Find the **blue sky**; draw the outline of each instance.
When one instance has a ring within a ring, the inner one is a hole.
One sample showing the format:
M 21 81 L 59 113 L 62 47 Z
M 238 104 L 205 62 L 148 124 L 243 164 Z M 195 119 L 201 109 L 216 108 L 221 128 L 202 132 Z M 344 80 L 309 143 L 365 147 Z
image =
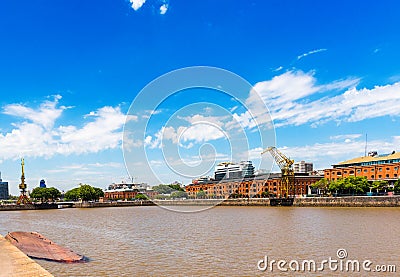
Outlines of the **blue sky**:
M 314 162 L 316 168 L 325 168 L 336 162 L 364 154 L 365 134 L 368 133 L 368 149 L 383 153 L 399 150 L 400 80 L 400 19 L 397 12 L 400 7 L 399 1 L 186 1 L 180 0 L 38 1 L 2 1 L 0 13 L 0 167 L 3 179 L 9 181 L 11 193 L 16 194 L 20 175 L 19 157 L 24 156 L 26 161 L 26 176 L 29 189 L 36 186 L 43 177 L 49 185 L 66 190 L 81 182 L 89 183 L 104 188 L 110 183 L 120 181 L 127 176 L 121 147 L 126 113 L 135 97 L 147 84 L 159 76 L 183 67 L 196 66 L 211 66 L 226 69 L 243 77 L 254 87 L 269 109 L 275 126 L 276 145 L 291 158 Z M 196 159 L 198 147 L 205 143 L 213 144 L 220 161 L 229 158 L 229 153 L 224 152 L 225 139 L 218 135 L 219 130 L 201 129 L 209 138 L 198 139 L 198 130 L 194 127 L 187 135 L 183 145 L 173 139 L 180 127 L 190 127 L 194 122 L 183 118 L 195 119 L 206 116 L 208 121 L 218 123 L 221 129 L 228 127 L 233 117 L 250 135 L 251 127 L 245 124 L 245 110 L 238 108 L 222 94 L 214 93 L 208 100 L 229 111 L 222 120 L 223 110 L 211 112 L 210 103 L 183 110 L 180 118 L 170 131 L 169 147 L 179 146 L 187 159 Z M 145 136 L 151 136 L 146 143 L 143 137 L 141 146 L 147 148 L 149 153 L 160 147 L 155 138 L 176 107 L 198 102 L 199 98 L 181 97 L 177 96 L 154 114 L 153 127 Z M 161 168 L 160 173 L 166 181 L 173 181 L 180 178 Z M 140 168 L 129 173 L 138 181 L 155 182 L 140 175 Z M 132 114 L 132 120 L 140 120 L 148 111 L 137 109 Z M 164 165 L 159 156 L 150 154 L 148 158 L 153 164 Z M 255 159 L 261 145 L 253 144 L 248 150 Z M 242 101 L 250 101 L 250 91 L 241 91 Z

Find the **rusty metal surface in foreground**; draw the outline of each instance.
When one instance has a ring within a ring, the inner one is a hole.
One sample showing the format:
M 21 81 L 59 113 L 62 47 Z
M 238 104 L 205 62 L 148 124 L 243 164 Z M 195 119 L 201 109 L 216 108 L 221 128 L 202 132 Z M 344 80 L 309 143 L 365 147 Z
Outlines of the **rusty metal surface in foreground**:
M 31 276 L 40 277 L 52 277 L 53 275 L 44 269 L 38 264 L 22 252 L 3 237 L 0 234 L 0 277 L 11 277 L 9 276 L 18 277 L 33 277 Z
M 12 232 L 7 234 L 5 238 L 14 245 L 31 258 L 35 258 L 68 263 L 81 262 L 85 261 L 85 257 L 74 252 L 67 248 L 61 246 L 48 239 L 42 235 L 36 232 Z

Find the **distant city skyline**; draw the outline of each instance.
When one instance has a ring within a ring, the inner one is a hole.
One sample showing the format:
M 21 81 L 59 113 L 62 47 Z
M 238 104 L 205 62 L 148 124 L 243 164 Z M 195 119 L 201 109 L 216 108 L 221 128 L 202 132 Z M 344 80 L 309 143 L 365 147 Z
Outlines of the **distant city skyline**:
M 0 169 L 3 181 L 9 182 L 10 193 L 17 196 L 21 173 L 20 158 L 24 156 L 26 181 L 29 191 L 38 185 L 43 178 L 49 188 L 53 186 L 66 191 L 84 182 L 104 189 L 110 184 L 131 177 L 136 182 L 150 182 L 134 173 L 129 176 L 125 168 L 122 147 L 124 126 L 130 105 L 142 89 L 155 78 L 174 70 L 198 65 L 223 68 L 243 77 L 253 86 L 268 107 L 276 131 L 276 145 L 284 154 L 297 161 L 313 162 L 314 169 L 323 169 L 342 161 L 364 155 L 367 133 L 368 137 L 367 151 L 377 151 L 381 154 L 400 150 L 399 118 L 400 112 L 400 40 L 398 11 L 400 7 L 399 1 L 364 1 L 362 5 L 353 1 L 255 1 L 238 3 L 230 1 L 136 0 L 96 1 L 42 1 L 40 5 L 31 1 L 4 1 L 0 10 L 0 33 L 3 42 L 0 46 Z M 177 95 L 154 110 L 138 110 L 129 119 L 134 121 L 152 117 L 152 124 L 141 140 L 134 142 L 148 149 L 149 161 L 169 181 L 191 182 L 191 178 L 169 175 L 164 162 L 156 152 L 161 146 L 157 133 L 168 137 L 168 143 L 181 149 L 185 160 L 194 163 L 199 160 L 200 149 L 212 151 L 201 146 L 205 144 L 214 145 L 217 162 L 230 160 L 226 141 L 220 132 L 239 125 L 250 131 L 252 122 L 245 110 L 222 94 L 212 93 L 207 99 L 216 105 L 200 105 L 185 109 L 170 128 L 162 128 L 174 112 L 174 108 L 201 101 L 204 90 L 190 97 Z M 253 142 L 250 134 L 248 157 L 257 164 L 262 148 Z M 199 128 L 194 124 L 202 120 L 213 123 L 215 127 Z M 251 101 L 251 91 L 240 91 L 243 101 Z M 186 128 L 185 134 L 179 133 L 180 127 Z

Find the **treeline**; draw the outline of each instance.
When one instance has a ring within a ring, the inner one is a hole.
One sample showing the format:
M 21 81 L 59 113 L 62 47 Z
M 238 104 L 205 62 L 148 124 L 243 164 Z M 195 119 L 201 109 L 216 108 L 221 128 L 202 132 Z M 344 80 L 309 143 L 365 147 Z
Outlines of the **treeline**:
M 394 185 L 395 186 L 390 186 L 388 182 L 384 180 L 377 180 L 370 183 L 366 177 L 348 177 L 332 181 L 330 181 L 324 178 L 318 181 L 311 186 L 315 189 L 319 189 L 320 193 L 323 194 L 333 193 L 338 194 L 364 194 L 368 192 L 373 192 L 377 194 L 384 192 L 395 191 L 393 192 L 400 193 L 400 180 L 397 180 Z
M 156 195 L 155 198 L 163 199 L 176 198 L 186 198 L 189 196 L 188 195 L 185 191 L 180 185 L 181 184 L 170 184 L 168 185 L 162 184 L 152 187 L 153 190 L 159 193 L 159 195 Z
M 79 187 L 70 190 L 65 193 L 64 199 L 68 201 L 75 201 L 79 200 L 88 201 L 98 200 L 100 197 L 104 197 L 104 193 L 102 189 L 98 188 L 85 184 L 79 184 Z M 57 189 L 53 187 L 47 188 L 38 187 L 33 189 L 30 195 L 31 198 L 43 202 L 54 201 L 62 197 L 62 193 Z
M 85 201 L 93 201 L 97 200 L 101 197 L 104 197 L 104 193 L 102 189 L 90 186 L 91 185 L 84 184 L 80 184 L 79 187 L 70 190 L 66 192 L 64 196 L 65 200 L 74 201 L 80 200 Z
M 34 188 L 30 194 L 30 197 L 34 199 L 40 200 L 42 202 L 48 202 L 49 200 L 52 201 L 59 199 L 61 196 L 61 192 L 57 189 L 53 187 L 47 188 L 38 187 Z

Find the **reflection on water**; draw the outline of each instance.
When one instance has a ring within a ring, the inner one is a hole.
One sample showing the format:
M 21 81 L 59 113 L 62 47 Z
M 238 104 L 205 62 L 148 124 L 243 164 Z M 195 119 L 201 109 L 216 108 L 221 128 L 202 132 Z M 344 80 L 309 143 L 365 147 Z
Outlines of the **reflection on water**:
M 369 259 L 378 264 L 397 264 L 400 271 L 399 253 L 400 239 L 398 235 L 400 228 L 400 210 L 396 208 L 345 208 L 241 207 L 218 207 L 198 213 L 177 213 L 153 206 L 151 207 L 137 207 L 27 211 L 0 212 L 0 234 L 4 235 L 10 231 L 37 231 L 54 241 L 90 258 L 90 263 L 65 264 L 43 261 L 37 262 L 56 276 L 272 276 L 276 276 L 277 272 L 260 272 L 257 268 L 257 262 L 266 255 L 273 259 L 298 260 L 311 259 L 320 260 L 330 257 L 336 257 L 336 251 L 340 248 L 346 248 L 350 259 Z M 317 275 L 331 276 L 335 274 L 327 270 Z M 292 271 L 283 276 L 294 276 Z M 334 273 L 338 276 L 344 274 Z

